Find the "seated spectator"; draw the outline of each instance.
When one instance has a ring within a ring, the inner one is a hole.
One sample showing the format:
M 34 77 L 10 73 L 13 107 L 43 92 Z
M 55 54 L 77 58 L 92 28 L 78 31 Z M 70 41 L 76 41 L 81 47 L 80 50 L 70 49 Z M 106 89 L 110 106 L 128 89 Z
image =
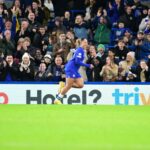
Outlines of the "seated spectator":
M 101 72 L 100 73 L 100 77 L 101 75 L 103 79 L 101 80 L 106 81 L 116 81 L 118 78 L 118 65 L 113 62 L 108 56 L 106 59 L 106 63 L 102 68 Z
M 18 76 L 20 81 L 34 81 L 34 70 L 35 72 L 33 65 L 31 64 L 30 57 L 28 53 L 24 53 L 22 57 L 22 61 L 20 65 L 19 66 Z
M 6 57 L 6 67 L 4 73 L 5 75 L 5 79 L 3 80 L 8 81 L 17 81 L 18 79 L 18 63 L 14 61 L 14 59 L 12 55 L 10 54 L 9 53 Z
M 108 56 L 111 60 L 112 61 L 116 64 L 118 65 L 118 63 L 119 63 L 117 58 L 115 58 L 115 51 L 113 49 L 109 49 L 108 52 Z
M 64 66 L 62 57 L 58 56 L 56 58 L 55 56 L 54 63 L 54 64 L 48 67 L 47 71 L 51 73 L 52 77 L 51 81 L 55 81 L 59 82 L 60 81 L 64 81 L 65 79 Z
M 97 57 L 96 47 L 93 45 L 91 45 L 89 49 L 89 54 L 87 62 L 89 64 L 91 64 L 95 67 L 92 69 L 88 69 L 87 67 L 87 73 L 88 81 L 100 81 L 101 79 L 100 75 L 99 74 L 100 70 L 101 72 L 102 67 L 103 63 L 102 65 L 101 59 L 98 55 Z
M 96 44 L 101 44 L 99 43 L 104 44 L 109 44 L 110 42 L 110 32 L 111 34 L 108 21 L 106 18 L 107 17 L 102 17 L 104 16 L 100 17 L 99 21 L 99 25 L 97 27 L 95 31 L 94 40 Z
M 40 49 L 36 49 L 35 51 L 34 62 L 35 66 L 34 67 L 36 72 L 38 70 L 39 66 L 40 65 L 43 58 L 43 57 L 42 53 Z
M 123 40 L 119 40 L 116 47 L 114 48 L 115 54 L 115 59 L 116 57 L 119 61 L 124 60 L 125 60 L 126 57 L 128 52 L 129 52 L 129 50 L 125 45 L 124 41 Z
M 50 54 L 46 54 L 45 56 L 44 54 L 44 57 L 42 61 L 40 62 L 44 62 L 46 64 L 46 68 L 49 68 L 47 67 L 51 66 L 52 62 L 52 58 Z
M 92 74 L 92 81 L 98 82 L 96 81 L 102 81 L 102 77 L 100 76 L 99 72 L 101 72 L 102 68 L 102 63 L 100 58 L 98 57 L 97 57 L 93 59 L 93 64 L 94 66 Z
M 137 68 L 137 81 L 142 82 L 149 82 L 150 80 L 150 69 L 147 64 L 145 60 L 141 60 L 140 63 L 140 64 Z
M 109 55 L 107 55 L 105 46 L 103 44 L 99 44 L 97 48 L 97 56 L 101 58 L 101 61 L 103 65 L 104 65 L 106 61 L 106 57 Z
M 134 81 L 136 80 L 136 76 L 137 77 L 135 72 L 136 72 L 137 63 L 135 59 L 135 53 L 133 52 L 128 52 L 125 60 L 121 61 L 119 64 L 119 71 L 118 69 L 119 73 L 118 71 L 119 75 L 118 80 L 121 81 L 128 81 L 126 80 L 130 81 L 128 80 L 132 81 L 130 80 Z
M 47 69 L 46 71 L 47 67 L 46 69 L 46 64 L 42 62 L 41 61 L 41 65 L 40 63 L 39 69 L 35 75 L 35 79 L 34 77 L 35 81 L 50 81 L 51 79 L 52 74 L 50 72 L 48 73 Z

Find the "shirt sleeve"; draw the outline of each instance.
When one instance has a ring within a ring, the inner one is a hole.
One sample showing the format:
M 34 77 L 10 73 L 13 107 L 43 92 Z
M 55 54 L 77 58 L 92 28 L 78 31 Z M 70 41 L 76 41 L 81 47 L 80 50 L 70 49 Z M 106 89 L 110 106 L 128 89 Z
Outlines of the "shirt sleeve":
M 82 51 L 78 51 L 75 56 L 75 64 L 79 64 L 78 65 L 90 68 L 90 64 L 83 63 L 84 55 L 83 57 L 84 53 Z

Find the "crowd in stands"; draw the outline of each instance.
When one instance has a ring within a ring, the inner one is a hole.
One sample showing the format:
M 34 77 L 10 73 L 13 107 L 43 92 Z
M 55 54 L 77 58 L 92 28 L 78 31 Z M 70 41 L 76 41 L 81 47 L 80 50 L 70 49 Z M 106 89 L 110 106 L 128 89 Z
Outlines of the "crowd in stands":
M 146 82 L 150 81 L 150 8 L 142 4 L 140 0 L 14 0 L 12 6 L 8 8 L 8 7 L 4 0 L 0 0 L 0 81 L 54 81 L 56 82 L 65 80 L 65 73 L 64 68 L 67 61 L 71 59 L 77 47 L 79 47 L 82 38 L 86 38 L 90 44 L 85 51 L 85 58 L 84 62 L 95 65 L 93 69 L 89 69 L 82 67 L 79 70 L 85 81 L 118 82 Z

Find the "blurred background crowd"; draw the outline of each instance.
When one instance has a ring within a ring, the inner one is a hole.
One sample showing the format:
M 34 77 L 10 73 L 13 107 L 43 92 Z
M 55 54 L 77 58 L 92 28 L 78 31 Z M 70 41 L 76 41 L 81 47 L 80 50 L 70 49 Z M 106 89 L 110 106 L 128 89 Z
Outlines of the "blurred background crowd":
M 85 58 L 84 62 L 95 65 L 93 69 L 89 69 L 82 67 L 79 70 L 85 81 L 122 82 L 146 82 L 150 81 L 150 1 L 134 0 L 0 0 L 0 81 L 53 81 L 57 82 L 65 79 L 64 65 L 71 59 L 76 49 L 80 44 L 80 39 L 85 38 L 89 41 L 89 45 L 85 51 Z

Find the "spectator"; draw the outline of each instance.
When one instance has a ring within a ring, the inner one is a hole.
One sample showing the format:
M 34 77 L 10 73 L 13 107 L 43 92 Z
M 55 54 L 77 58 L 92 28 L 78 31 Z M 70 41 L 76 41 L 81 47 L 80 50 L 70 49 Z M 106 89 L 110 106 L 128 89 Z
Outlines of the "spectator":
M 65 11 L 64 17 L 63 20 L 63 24 L 67 30 L 70 30 L 73 26 L 73 20 L 71 19 L 71 15 L 69 11 Z
M 100 57 L 103 65 L 105 64 L 107 55 L 106 53 L 106 49 L 104 45 L 103 44 L 99 44 L 97 48 L 97 56 Z
M 40 62 L 44 62 L 46 64 L 46 68 L 49 68 L 47 67 L 51 66 L 52 62 L 52 58 L 50 54 L 46 54 L 45 56 L 44 54 L 44 57 L 42 61 Z
M 123 40 L 119 40 L 116 47 L 114 48 L 115 52 L 115 56 L 119 61 L 124 60 L 125 60 L 126 57 L 128 52 L 129 52 L 129 50 L 125 45 L 124 41 Z
M 4 19 L 3 15 L 2 15 L 5 10 L 4 9 L 0 7 L 0 32 L 4 33 L 6 29 L 7 30 L 10 30 L 11 32 L 11 38 L 14 38 L 16 33 L 16 11 L 14 7 L 12 10 L 13 15 L 12 20 L 8 19 L 9 18 L 5 19 L 5 23 L 4 20 Z
M 100 77 L 99 72 L 101 71 L 102 67 L 102 63 L 100 57 L 97 55 L 96 48 L 94 45 L 91 45 L 89 49 L 89 56 L 87 62 L 88 64 L 92 64 L 94 66 L 93 70 L 91 69 L 87 69 L 88 81 L 97 81 L 95 80 L 100 81 Z
M 54 11 L 54 7 L 52 1 L 53 0 L 44 0 L 44 5 L 47 9 L 48 7 L 48 9 L 50 13 L 50 18 L 54 18 L 55 16 Z
M 5 76 L 6 66 L 7 65 L 5 59 L 4 61 L 4 56 L 2 51 L 0 49 L 0 81 L 4 81 L 5 80 Z
M 102 76 L 104 82 L 105 81 L 116 81 L 118 78 L 118 65 L 116 65 L 108 56 L 106 59 L 106 63 L 102 68 L 101 73 L 100 71 L 100 76 Z
M 27 19 L 22 19 L 21 24 L 21 29 L 17 31 L 16 36 L 15 40 L 16 38 L 16 42 L 17 42 L 19 38 L 32 37 L 32 33 L 33 32 L 29 31 L 29 23 Z
M 104 44 L 109 44 L 110 42 L 110 31 L 109 24 L 106 18 L 107 17 L 102 17 L 104 16 L 100 17 L 99 24 L 96 29 L 95 31 L 94 40 L 96 43 L 97 44 L 101 44 L 99 43 Z
M 137 69 L 137 80 L 140 82 L 149 82 L 150 80 L 150 70 L 145 60 L 142 60 L 141 59 L 140 64 Z
M 43 23 L 45 16 L 44 11 L 42 9 L 38 0 L 34 0 L 32 3 L 32 11 L 35 15 L 36 21 L 37 21 L 41 24 L 43 24 Z
M 4 35 L 4 37 L 1 37 L 0 42 L 0 47 L 3 52 L 4 56 L 8 56 L 6 55 L 11 54 L 13 55 L 15 51 L 15 43 L 11 38 L 11 31 L 9 30 L 5 30 Z
M 54 56 L 55 56 L 59 55 L 63 58 L 66 63 L 67 59 L 67 56 L 69 52 L 71 47 L 70 43 L 68 43 L 66 39 L 66 35 L 62 33 L 62 34 L 59 35 L 59 37 L 58 41 L 54 46 L 54 50 L 53 48 L 54 52 L 53 50 L 54 54 L 53 52 Z
M 120 22 L 119 21 L 118 26 L 117 28 L 112 28 L 111 31 L 111 44 L 114 45 L 115 45 L 118 40 L 122 38 L 126 31 L 126 28 L 124 28 L 124 23 Z
M 112 25 L 118 24 L 117 23 L 118 21 L 120 16 L 124 14 L 124 4 L 122 0 L 114 0 L 114 2 L 113 3 L 109 2 L 108 3 L 108 15 L 110 19 Z
M 10 54 L 9 53 L 6 57 L 6 67 L 4 72 L 5 76 L 4 74 L 5 78 L 4 80 L 7 81 L 17 81 L 18 79 L 18 63 L 16 62 L 15 61 L 12 55 Z
M 24 53 L 24 55 L 22 57 L 22 61 L 20 65 L 19 66 L 19 70 L 18 74 L 20 82 L 21 81 L 34 81 L 34 68 L 32 64 L 31 65 L 30 57 L 28 53 Z
M 38 70 L 40 64 L 43 58 L 43 57 L 42 53 L 40 49 L 36 49 L 35 52 L 34 60 L 35 66 L 34 65 L 35 71 Z
M 53 34 L 56 33 L 54 34 L 58 37 L 60 33 L 64 33 L 65 35 L 66 31 L 66 27 L 64 26 L 62 21 L 60 17 L 56 17 L 55 20 L 55 24 L 53 30 Z
M 38 28 L 40 25 L 40 23 L 35 20 L 35 14 L 33 12 L 29 12 L 28 17 L 29 25 L 28 30 L 29 28 L 29 31 L 33 33 L 33 35 L 31 39 L 33 39 L 34 34 L 37 32 Z
M 41 25 L 41 27 L 40 25 L 37 33 L 36 33 L 33 39 L 33 46 L 37 48 L 43 49 L 43 45 L 47 45 L 48 43 L 48 33 L 47 35 L 45 26 Z
M 135 17 L 133 13 L 132 8 L 131 6 L 127 6 L 125 10 L 125 14 L 121 16 L 120 17 L 119 22 L 123 22 L 125 26 L 125 28 L 129 28 L 131 31 L 136 32 L 138 31 L 138 25 Z
M 147 25 L 147 24 L 150 20 L 150 9 L 148 9 L 148 15 L 144 18 L 142 20 L 139 26 L 139 31 L 144 31 L 146 29 Z
M 137 63 L 135 59 L 135 53 L 133 52 L 128 52 L 127 55 L 126 59 L 120 62 L 119 65 L 119 76 L 118 80 L 123 81 L 131 80 L 129 81 L 135 81 L 137 76 L 136 76 L 135 72 L 136 72 Z
M 88 39 L 88 35 L 89 33 L 88 28 L 89 30 L 88 24 L 85 22 L 84 21 L 82 16 L 81 15 L 77 15 L 75 19 L 75 22 L 73 30 L 75 34 L 75 37 L 78 38 L 84 38 Z
M 46 64 L 42 62 L 40 63 L 42 64 L 40 64 L 38 72 L 35 74 L 35 81 L 50 81 L 51 77 L 51 73 L 48 73 L 48 71 L 46 71 Z
M 146 45 L 145 41 L 144 37 L 145 37 L 144 33 L 141 31 L 140 30 L 137 34 L 137 36 L 133 42 L 133 48 L 132 48 L 135 53 L 135 57 L 138 61 L 139 60 L 147 58 L 147 53 L 145 53 L 145 51 L 144 42 Z
M 13 5 L 12 8 L 13 9 L 15 9 L 17 18 L 22 18 L 24 14 L 23 13 L 23 8 L 22 10 L 20 0 L 15 0 Z
M 52 79 L 50 80 L 54 81 L 58 81 L 57 82 L 66 80 L 65 79 L 64 66 L 62 57 L 58 56 L 56 56 L 54 60 L 54 65 L 49 66 L 47 70 L 49 72 L 52 74 Z

